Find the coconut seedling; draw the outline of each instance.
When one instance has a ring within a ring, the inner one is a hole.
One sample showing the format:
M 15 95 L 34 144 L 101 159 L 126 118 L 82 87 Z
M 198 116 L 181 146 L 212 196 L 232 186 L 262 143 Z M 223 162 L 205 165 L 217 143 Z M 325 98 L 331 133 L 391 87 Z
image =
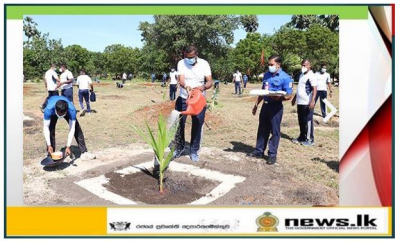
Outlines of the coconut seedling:
M 151 146 L 154 152 L 155 158 L 159 165 L 159 189 L 160 193 L 163 193 L 163 187 L 164 173 L 169 164 L 173 157 L 174 147 L 168 152 L 166 151 L 168 146 L 173 139 L 177 129 L 178 121 L 175 121 L 174 123 L 167 125 L 167 121 L 164 116 L 160 114 L 158 120 L 158 127 L 156 131 L 156 135 L 155 136 L 148 123 L 146 121 L 146 128 L 147 132 L 143 132 L 138 128 L 134 125 L 133 127 L 137 134 L 141 136 L 145 140 L 147 144 Z

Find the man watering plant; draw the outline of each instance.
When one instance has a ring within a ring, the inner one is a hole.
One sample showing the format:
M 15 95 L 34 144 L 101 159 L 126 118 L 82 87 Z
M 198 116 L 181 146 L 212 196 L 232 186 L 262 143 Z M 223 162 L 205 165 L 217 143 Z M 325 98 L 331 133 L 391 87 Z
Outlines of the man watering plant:
M 213 82 L 209 63 L 205 60 L 198 57 L 198 50 L 196 46 L 190 45 L 185 48 L 184 53 L 184 59 L 180 60 L 178 64 L 179 84 L 181 87 L 179 96 L 176 101 L 175 108 L 178 111 L 186 111 L 188 107 L 186 102 L 193 90 L 200 90 L 204 95 L 206 90 L 213 86 Z M 204 120 L 205 116 L 206 108 L 205 106 L 200 113 L 196 115 L 192 115 L 192 123 L 190 147 L 190 159 L 195 162 L 199 161 L 199 157 L 198 152 L 200 148 L 201 144 Z M 179 124 L 177 132 L 175 136 L 175 143 L 176 145 L 173 157 L 176 158 L 180 157 L 184 151 L 185 146 L 185 137 L 184 132 L 186 119 L 187 115 L 182 115 Z
M 67 143 L 65 151 L 65 155 L 71 155 L 71 148 L 72 138 L 75 137 L 81 152 L 81 158 L 86 159 L 91 159 L 95 158 L 93 155 L 87 152 L 84 136 L 78 121 L 76 117 L 76 110 L 72 103 L 66 97 L 62 96 L 53 96 L 49 98 L 48 103 L 44 111 L 44 123 L 43 132 L 45 137 L 47 148 L 47 152 L 50 154 L 54 152 L 56 147 L 55 132 L 56 126 L 58 119 L 64 119 L 68 122 L 69 126 L 69 131 Z

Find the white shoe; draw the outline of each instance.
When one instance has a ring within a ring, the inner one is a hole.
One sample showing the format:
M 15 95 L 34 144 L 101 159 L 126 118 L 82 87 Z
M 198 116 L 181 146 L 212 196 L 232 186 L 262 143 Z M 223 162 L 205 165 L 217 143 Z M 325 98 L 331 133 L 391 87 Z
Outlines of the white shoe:
M 96 156 L 94 154 L 87 152 L 83 153 L 80 157 L 80 159 L 85 160 L 89 160 L 96 159 Z

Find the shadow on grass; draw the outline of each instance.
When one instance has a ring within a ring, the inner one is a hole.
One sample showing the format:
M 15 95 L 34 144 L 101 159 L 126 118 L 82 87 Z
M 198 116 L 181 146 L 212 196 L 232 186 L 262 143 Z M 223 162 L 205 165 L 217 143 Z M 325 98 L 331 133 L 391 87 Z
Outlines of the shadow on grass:
M 339 173 L 339 162 L 337 161 L 328 161 L 324 159 L 318 158 L 320 157 L 316 157 L 311 160 L 313 161 L 317 161 L 323 163 L 324 163 L 331 169 L 338 173 Z
M 251 153 L 254 151 L 254 146 L 252 146 L 245 144 L 241 142 L 231 141 L 233 142 L 229 142 L 234 146 L 231 148 L 224 149 L 224 151 L 231 152 Z

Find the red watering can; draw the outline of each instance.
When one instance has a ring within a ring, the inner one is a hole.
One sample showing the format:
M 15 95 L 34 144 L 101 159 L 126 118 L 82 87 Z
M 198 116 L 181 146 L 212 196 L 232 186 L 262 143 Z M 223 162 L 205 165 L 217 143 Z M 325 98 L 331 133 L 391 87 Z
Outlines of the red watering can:
M 180 113 L 183 115 L 197 115 L 203 110 L 206 105 L 206 100 L 201 90 L 197 89 L 194 89 L 188 93 L 188 97 L 186 102 L 187 106 L 187 110 Z

